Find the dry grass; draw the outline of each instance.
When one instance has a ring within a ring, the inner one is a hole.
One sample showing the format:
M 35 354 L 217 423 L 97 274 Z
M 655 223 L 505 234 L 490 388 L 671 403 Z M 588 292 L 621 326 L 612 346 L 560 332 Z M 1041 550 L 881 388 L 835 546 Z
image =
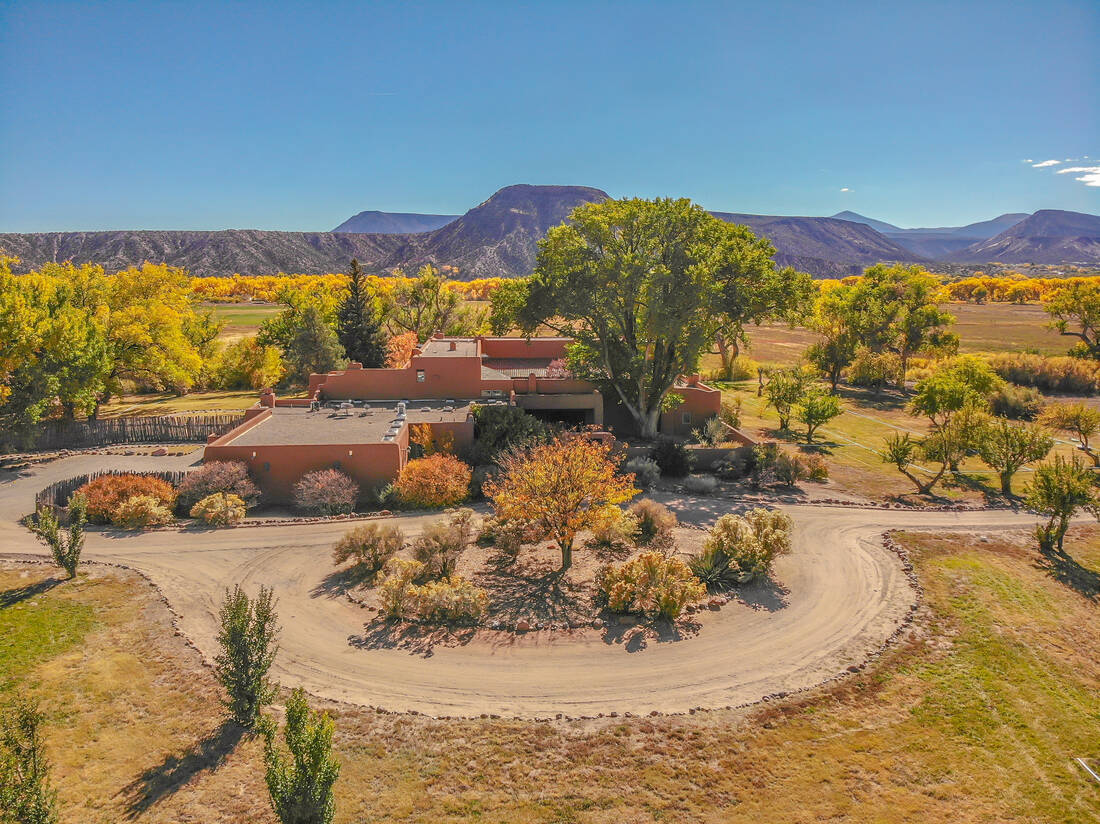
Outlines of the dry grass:
M 647 822 L 830 821 L 1081 822 L 1100 818 L 1100 795 L 1071 757 L 1100 757 L 1100 627 L 1095 620 L 1097 605 L 1044 569 L 1024 534 L 994 539 L 906 535 L 927 593 L 927 607 L 905 642 L 870 670 L 796 700 L 748 711 L 580 722 L 441 721 L 330 705 L 337 718 L 341 773 L 337 821 Z M 221 729 L 213 678 L 170 628 L 166 610 L 147 585 L 132 575 L 95 572 L 0 609 L 7 666 L 42 699 L 50 718 L 49 743 L 66 821 L 269 821 L 257 743 Z M 1096 581 L 1100 562 L 1100 529 L 1076 529 L 1068 546 L 1083 566 L 1074 581 Z M 53 620 L 80 625 L 68 639 L 41 650 L 6 631 L 33 620 L 36 633 L 50 633 Z M 42 567 L 0 569 L 0 592 L 26 587 L 46 577 Z

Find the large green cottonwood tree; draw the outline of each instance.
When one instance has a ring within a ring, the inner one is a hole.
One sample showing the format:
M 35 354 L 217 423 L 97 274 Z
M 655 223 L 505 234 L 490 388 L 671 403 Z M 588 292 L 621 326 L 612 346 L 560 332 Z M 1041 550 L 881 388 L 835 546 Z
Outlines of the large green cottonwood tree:
M 516 310 L 518 327 L 531 334 L 542 324 L 577 340 L 570 357 L 573 373 L 598 382 L 622 401 L 643 437 L 655 437 L 662 406 L 678 375 L 693 372 L 718 335 L 741 340 L 746 324 L 769 318 L 790 317 L 797 307 L 808 306 L 811 286 L 808 276 L 790 269 L 776 270 L 772 245 L 745 227 L 721 221 L 687 199 L 623 199 L 577 207 L 567 223 L 552 229 L 540 245 L 535 273 L 526 283 L 527 294 Z

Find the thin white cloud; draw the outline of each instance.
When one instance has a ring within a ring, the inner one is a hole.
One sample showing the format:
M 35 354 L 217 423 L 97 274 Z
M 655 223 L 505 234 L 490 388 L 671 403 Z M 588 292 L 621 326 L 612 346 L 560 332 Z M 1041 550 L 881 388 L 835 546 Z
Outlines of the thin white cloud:
M 1068 174 L 1066 173 L 1080 174 L 1081 176 L 1075 178 L 1076 181 L 1083 182 L 1086 186 L 1093 187 L 1100 187 L 1100 166 L 1074 166 L 1057 170 L 1056 174 Z
M 840 189 L 841 192 L 847 192 L 851 191 L 850 188 L 846 187 Z
M 1032 164 L 1034 168 L 1043 168 L 1052 166 L 1060 164 L 1062 161 L 1051 159 Z
M 1027 159 L 1024 159 L 1022 162 L 1030 164 L 1034 162 L 1033 159 L 1029 159 L 1031 158 Z

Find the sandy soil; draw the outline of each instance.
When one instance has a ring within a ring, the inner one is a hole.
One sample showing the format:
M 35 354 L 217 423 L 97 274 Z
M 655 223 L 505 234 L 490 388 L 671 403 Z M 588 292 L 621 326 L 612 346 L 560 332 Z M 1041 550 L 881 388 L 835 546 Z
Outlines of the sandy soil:
M 280 681 L 329 699 L 434 715 L 492 714 L 521 717 L 664 712 L 750 703 L 770 694 L 811 687 L 861 662 L 892 634 L 918 598 L 895 555 L 883 549 L 878 536 L 889 528 L 992 530 L 1032 525 L 1034 516 L 1004 512 L 924 513 L 783 504 L 795 522 L 793 553 L 777 560 L 773 584 L 750 589 L 719 611 L 697 614 L 698 626 L 670 637 L 631 627 L 514 634 L 484 630 L 454 639 L 445 634 L 397 633 L 346 599 L 334 581 L 329 551 L 348 523 L 246 527 L 219 531 L 89 532 L 85 558 L 122 563 L 140 571 L 160 587 L 182 618 L 182 629 L 210 659 L 215 653 L 216 613 L 225 589 L 239 583 L 252 592 L 264 585 L 275 587 L 283 627 L 275 672 Z M 184 468 L 193 458 L 82 456 L 38 466 L 18 477 L 0 477 L 0 554 L 44 554 L 44 548 L 14 522 L 32 508 L 34 492 L 52 481 L 100 468 Z M 705 525 L 723 513 L 741 508 L 731 500 L 668 498 L 682 520 Z M 439 515 L 397 518 L 410 537 Z

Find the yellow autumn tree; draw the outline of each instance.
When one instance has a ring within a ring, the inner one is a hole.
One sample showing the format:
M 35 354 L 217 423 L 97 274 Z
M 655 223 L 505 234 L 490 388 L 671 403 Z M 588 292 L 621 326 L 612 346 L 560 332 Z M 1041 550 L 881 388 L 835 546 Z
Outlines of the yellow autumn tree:
M 633 484 L 633 475 L 619 475 L 616 470 L 621 459 L 611 455 L 611 445 L 585 437 L 560 437 L 552 442 L 508 454 L 499 461 L 502 470 L 500 477 L 485 484 L 484 493 L 493 501 L 496 517 L 504 521 L 520 521 L 539 529 L 554 540 L 561 551 L 563 572 L 571 566 L 573 545 L 577 534 L 604 521 L 609 509 L 634 497 L 639 491 Z

